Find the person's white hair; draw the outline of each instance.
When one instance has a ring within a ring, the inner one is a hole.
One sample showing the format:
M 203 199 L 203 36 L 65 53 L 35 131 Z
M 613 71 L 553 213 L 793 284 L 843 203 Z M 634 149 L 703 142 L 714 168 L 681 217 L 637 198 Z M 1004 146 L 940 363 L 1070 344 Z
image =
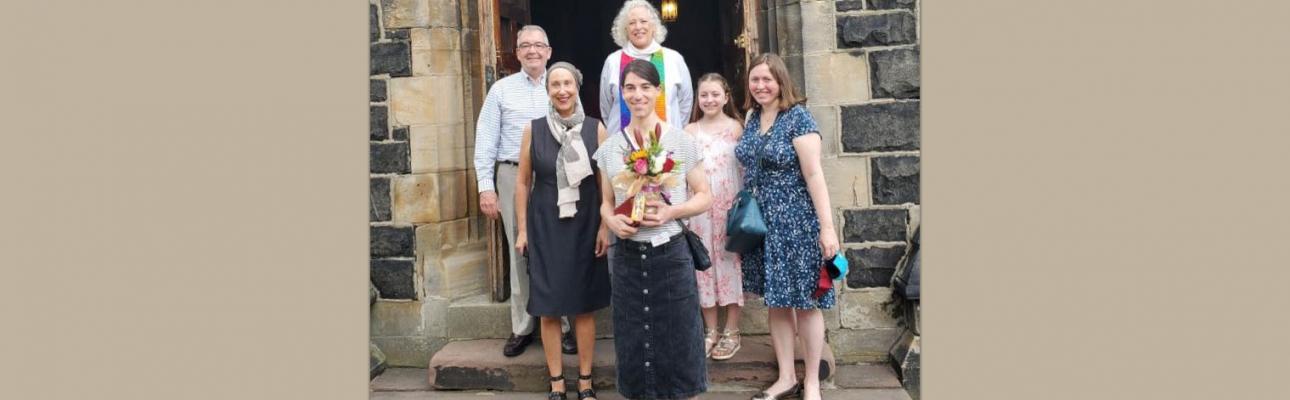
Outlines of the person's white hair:
M 644 7 L 649 11 L 651 21 L 655 25 L 654 34 L 654 41 L 661 44 L 665 39 L 668 31 L 662 22 L 658 11 L 652 4 L 644 0 L 628 0 L 623 5 L 619 12 L 613 21 L 611 29 L 611 36 L 616 44 L 624 48 L 631 43 L 628 37 L 628 15 L 631 10 L 638 7 Z
M 537 25 L 525 25 L 517 31 L 516 42 L 518 46 L 519 42 L 519 37 L 526 32 L 531 31 L 536 31 L 542 33 L 547 45 L 550 45 L 548 36 L 544 29 Z

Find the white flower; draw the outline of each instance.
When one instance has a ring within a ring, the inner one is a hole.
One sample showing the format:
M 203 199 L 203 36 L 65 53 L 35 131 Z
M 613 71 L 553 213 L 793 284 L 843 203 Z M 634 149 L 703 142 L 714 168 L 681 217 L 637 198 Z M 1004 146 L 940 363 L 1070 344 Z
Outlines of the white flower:
M 666 154 L 661 153 L 651 158 L 649 169 L 651 174 L 656 174 L 661 172 L 666 161 Z

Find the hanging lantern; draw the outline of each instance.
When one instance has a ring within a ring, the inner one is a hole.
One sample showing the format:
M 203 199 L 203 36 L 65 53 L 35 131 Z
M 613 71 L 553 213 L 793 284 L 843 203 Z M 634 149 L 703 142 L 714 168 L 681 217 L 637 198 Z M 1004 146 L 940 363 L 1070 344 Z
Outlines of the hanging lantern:
M 678 14 L 678 9 L 676 0 L 663 0 L 661 4 L 661 14 L 663 22 L 672 22 L 676 21 Z

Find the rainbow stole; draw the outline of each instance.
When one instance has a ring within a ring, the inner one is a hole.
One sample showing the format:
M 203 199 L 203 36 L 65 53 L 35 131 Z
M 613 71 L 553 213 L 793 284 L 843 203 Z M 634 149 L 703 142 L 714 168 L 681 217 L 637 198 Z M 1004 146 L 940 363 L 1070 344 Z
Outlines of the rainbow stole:
M 667 122 L 666 105 L 666 82 L 664 72 L 663 50 L 661 48 L 653 54 L 649 61 L 654 65 L 659 74 L 660 81 L 659 94 L 656 100 L 656 113 L 663 122 Z M 621 125 L 620 129 L 625 129 L 629 124 L 631 120 L 631 116 L 620 88 L 619 92 L 620 118 Z M 623 75 L 627 65 L 635 59 L 623 51 L 620 58 L 620 80 Z

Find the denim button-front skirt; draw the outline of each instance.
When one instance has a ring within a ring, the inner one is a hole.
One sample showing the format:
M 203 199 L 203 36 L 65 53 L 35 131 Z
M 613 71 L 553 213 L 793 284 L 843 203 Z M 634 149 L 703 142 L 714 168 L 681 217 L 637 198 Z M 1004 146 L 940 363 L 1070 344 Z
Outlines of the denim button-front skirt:
M 688 398 L 707 391 L 706 365 L 703 347 L 703 327 L 698 300 L 696 276 L 687 244 L 683 235 L 677 235 L 669 242 L 656 247 L 646 243 L 619 239 L 610 258 L 612 273 L 612 313 L 617 361 L 617 389 L 624 397 L 632 399 L 665 399 Z

